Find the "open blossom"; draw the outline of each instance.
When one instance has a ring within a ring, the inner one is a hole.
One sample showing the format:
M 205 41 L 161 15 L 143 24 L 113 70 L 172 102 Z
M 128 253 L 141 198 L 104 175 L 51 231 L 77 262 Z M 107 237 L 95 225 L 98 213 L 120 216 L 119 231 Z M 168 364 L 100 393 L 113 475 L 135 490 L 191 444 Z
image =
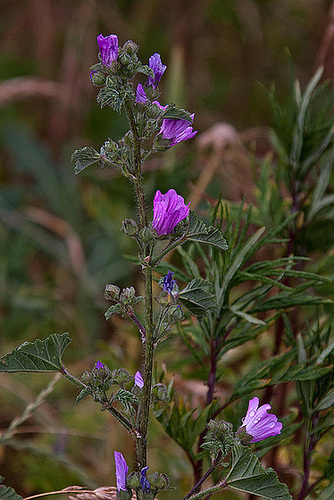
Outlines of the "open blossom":
M 136 103 L 143 104 L 145 104 L 147 101 L 148 100 L 144 89 L 142 85 L 142 84 L 139 83 L 137 86 L 136 93 Z
M 143 388 L 144 384 L 144 381 L 142 376 L 140 372 L 138 370 L 135 375 L 135 386 L 136 384 L 139 388 Z
M 127 475 L 129 468 L 122 454 L 122 453 L 115 451 L 114 453 L 116 472 L 116 483 L 117 489 L 118 491 L 127 489 L 126 485 L 126 481 Z
M 254 438 L 249 442 L 254 443 L 273 436 L 280 434 L 282 427 L 282 423 L 278 421 L 276 415 L 267 413 L 267 411 L 271 409 L 271 405 L 265 404 L 259 407 L 259 398 L 255 397 L 249 401 L 248 409 L 245 417 L 243 421 L 242 427 L 245 427 L 246 432 Z
M 169 189 L 166 194 L 162 194 L 159 189 L 155 194 L 153 208 L 153 227 L 159 236 L 166 234 L 166 235 L 170 234 L 177 224 L 189 215 L 189 205 L 184 204 L 184 198 L 176 193 L 175 189 Z
M 182 141 L 189 139 L 193 137 L 197 134 L 197 131 L 194 131 L 189 121 L 182 119 L 173 119 L 167 118 L 163 120 L 162 125 L 159 133 L 161 133 L 164 139 L 170 140 L 170 146 L 176 145 Z M 191 116 L 192 122 L 194 118 L 194 112 Z
M 104 37 L 101 33 L 97 38 L 99 50 L 103 64 L 111 68 L 111 63 L 117 61 L 118 55 L 118 39 L 117 35 L 111 35 Z
M 155 89 L 156 89 L 159 83 L 161 78 L 167 67 L 166 65 L 162 64 L 161 58 L 160 54 L 156 53 L 149 58 L 149 66 L 153 71 L 154 75 L 154 79 L 153 77 L 149 75 L 147 81 L 146 86 L 151 86 Z

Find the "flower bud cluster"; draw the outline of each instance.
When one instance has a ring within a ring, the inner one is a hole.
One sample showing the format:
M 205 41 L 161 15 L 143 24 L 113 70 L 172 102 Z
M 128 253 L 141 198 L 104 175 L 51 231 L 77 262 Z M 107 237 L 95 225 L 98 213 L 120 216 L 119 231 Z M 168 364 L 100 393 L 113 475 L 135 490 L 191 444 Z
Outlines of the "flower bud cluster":
M 112 314 L 116 313 L 120 313 L 125 315 L 133 312 L 134 306 L 143 298 L 140 296 L 136 296 L 136 292 L 134 287 L 128 287 L 121 290 L 117 285 L 107 284 L 105 288 L 104 295 L 105 299 L 109 301 L 113 304 L 105 313 L 106 319 L 109 319 Z

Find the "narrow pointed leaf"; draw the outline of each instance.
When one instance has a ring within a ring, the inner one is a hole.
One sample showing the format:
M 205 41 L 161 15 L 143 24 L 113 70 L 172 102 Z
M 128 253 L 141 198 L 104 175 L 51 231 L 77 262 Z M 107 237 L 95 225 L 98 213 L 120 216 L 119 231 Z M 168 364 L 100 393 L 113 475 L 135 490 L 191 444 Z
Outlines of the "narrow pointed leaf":
M 46 372 L 59 371 L 63 368 L 62 361 L 62 355 L 65 349 L 71 341 L 67 332 L 62 334 L 53 334 L 45 339 L 43 340 L 38 339 L 32 343 L 24 342 L 20 347 L 16 348 L 10 353 L 0 358 L 0 372 Z

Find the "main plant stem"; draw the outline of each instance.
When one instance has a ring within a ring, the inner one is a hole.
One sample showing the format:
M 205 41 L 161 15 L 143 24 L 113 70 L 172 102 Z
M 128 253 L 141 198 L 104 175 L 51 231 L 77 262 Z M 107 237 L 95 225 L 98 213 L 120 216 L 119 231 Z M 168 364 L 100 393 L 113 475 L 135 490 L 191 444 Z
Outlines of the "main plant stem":
M 137 462 L 140 470 L 147 465 L 147 440 L 149 413 L 151 396 L 152 376 L 154 349 L 153 326 L 153 308 L 152 285 L 152 268 L 150 262 L 146 262 L 144 269 L 145 293 L 145 341 L 143 344 L 143 357 L 144 371 L 143 376 L 144 384 L 139 408 L 138 419 L 138 427 L 139 435 L 137 438 Z M 126 101 L 125 105 L 128 118 L 133 137 L 133 149 L 134 173 L 133 180 L 135 188 L 137 204 L 140 222 L 140 230 L 147 226 L 147 218 L 143 184 L 142 167 L 142 160 L 141 141 L 134 115 L 131 102 Z M 150 258 L 148 245 L 146 245 L 144 258 Z

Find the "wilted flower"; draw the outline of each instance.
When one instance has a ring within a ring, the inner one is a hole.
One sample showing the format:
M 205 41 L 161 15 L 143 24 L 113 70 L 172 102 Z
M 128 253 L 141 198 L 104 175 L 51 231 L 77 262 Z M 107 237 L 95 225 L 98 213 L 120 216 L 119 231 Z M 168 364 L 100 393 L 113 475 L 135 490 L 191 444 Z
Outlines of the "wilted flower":
M 116 61 L 118 57 L 118 39 L 117 35 L 111 35 L 104 37 L 101 33 L 97 38 L 99 50 L 103 64 L 110 67 L 112 63 Z
M 164 118 L 159 133 L 161 133 L 164 139 L 170 140 L 169 146 L 175 145 L 185 140 L 189 139 L 193 137 L 197 134 L 197 131 L 194 131 L 193 128 L 188 120 L 178 119 Z M 194 118 L 194 112 L 191 116 L 192 122 Z
M 145 104 L 147 101 L 148 100 L 144 89 L 142 85 L 142 84 L 139 83 L 137 86 L 136 93 L 136 103 Z
M 136 384 L 139 388 L 143 388 L 144 384 L 144 381 L 140 372 L 138 370 L 135 375 L 135 386 Z
M 189 205 L 185 205 L 183 197 L 177 194 L 174 189 L 169 189 L 166 194 L 162 194 L 159 189 L 155 194 L 153 208 L 153 227 L 156 231 L 158 235 L 170 234 L 176 225 L 182 220 L 188 216 L 189 212 Z
M 282 423 L 278 421 L 276 415 L 267 413 L 271 408 L 270 404 L 265 404 L 259 407 L 259 397 L 255 397 L 249 401 L 248 409 L 242 425 L 240 429 L 244 427 L 247 433 L 254 438 L 249 442 L 254 443 L 273 436 L 280 434 L 282 427 Z
M 156 89 L 159 83 L 161 78 L 167 67 L 167 66 L 162 64 L 161 58 L 160 54 L 156 53 L 149 58 L 149 67 L 153 70 L 154 74 L 154 78 L 152 78 L 149 74 L 147 81 L 146 86 L 151 86 L 151 84 L 154 89 Z
M 116 472 L 116 481 L 117 489 L 118 491 L 123 490 L 127 491 L 126 490 L 126 479 L 129 468 L 127 465 L 122 453 L 118 452 L 115 451 L 114 453 Z
M 168 271 L 167 275 L 163 277 L 162 281 L 163 291 L 168 293 L 171 294 L 172 294 L 174 286 L 176 283 L 176 281 L 172 279 L 172 277 L 174 273 L 170 271 Z
M 149 482 L 146 476 L 146 472 L 149 467 L 147 466 L 141 469 L 141 474 L 140 481 L 142 489 L 145 492 L 149 492 L 151 487 Z

